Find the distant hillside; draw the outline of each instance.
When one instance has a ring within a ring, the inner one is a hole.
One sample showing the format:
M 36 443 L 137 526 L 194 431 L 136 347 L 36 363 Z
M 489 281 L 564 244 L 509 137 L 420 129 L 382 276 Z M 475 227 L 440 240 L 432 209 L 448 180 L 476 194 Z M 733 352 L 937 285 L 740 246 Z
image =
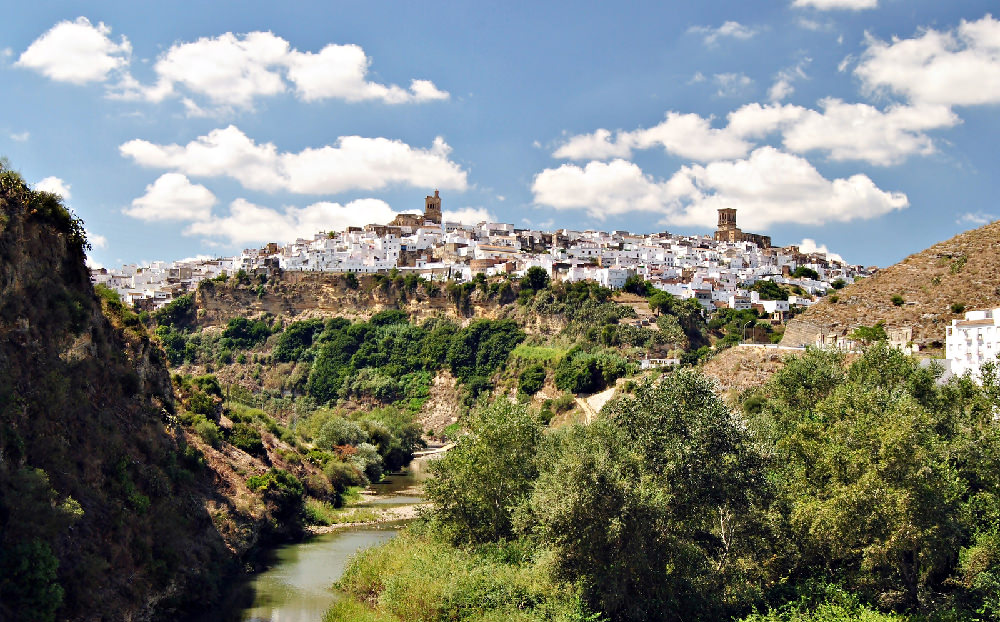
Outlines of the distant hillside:
M 951 320 L 963 316 L 953 312 L 953 308 L 977 309 L 1000 306 L 1000 221 L 974 230 L 968 231 L 908 257 L 899 263 L 880 271 L 874 276 L 849 286 L 836 293 L 837 301 L 829 296 L 789 323 L 781 345 L 810 345 L 821 334 L 848 334 L 859 325 L 869 326 L 881 321 L 889 328 L 912 327 L 912 340 L 922 348 L 940 348 L 945 336 L 945 328 Z M 893 296 L 901 296 L 904 302 L 899 305 L 893 303 Z

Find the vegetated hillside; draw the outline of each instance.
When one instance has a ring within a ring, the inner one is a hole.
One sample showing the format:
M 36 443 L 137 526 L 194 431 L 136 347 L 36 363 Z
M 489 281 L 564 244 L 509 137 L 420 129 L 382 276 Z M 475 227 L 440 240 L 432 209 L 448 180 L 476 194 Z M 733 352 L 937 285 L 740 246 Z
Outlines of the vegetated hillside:
M 976 229 L 965 232 L 916 254 L 836 293 L 836 303 L 831 295 L 790 322 L 782 341 L 782 345 L 811 345 L 820 334 L 850 334 L 858 325 L 870 326 L 881 321 L 889 328 L 912 327 L 912 341 L 924 348 L 940 348 L 945 339 L 945 328 L 952 319 L 961 318 L 961 310 L 988 308 L 1000 305 L 1000 221 Z
M 17 174 L 0 167 L 0 620 L 148 619 L 157 611 L 168 611 L 186 598 L 202 599 L 216 587 L 213 578 L 230 557 L 203 504 L 208 478 L 200 467 L 200 455 L 186 444 L 183 436 L 165 424 L 174 410 L 171 382 L 159 348 L 152 343 L 136 317 L 115 300 L 98 300 L 91 285 L 84 255 L 86 242 L 82 224 L 65 209 L 56 195 L 31 191 Z

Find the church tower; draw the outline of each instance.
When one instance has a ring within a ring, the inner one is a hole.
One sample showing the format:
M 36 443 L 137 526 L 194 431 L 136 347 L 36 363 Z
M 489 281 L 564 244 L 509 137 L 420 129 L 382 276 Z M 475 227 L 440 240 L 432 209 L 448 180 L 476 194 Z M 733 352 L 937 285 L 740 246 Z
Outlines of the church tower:
M 435 224 L 442 224 L 442 220 L 441 199 L 439 195 L 439 191 L 435 190 L 433 196 L 425 196 L 425 206 L 424 219 Z

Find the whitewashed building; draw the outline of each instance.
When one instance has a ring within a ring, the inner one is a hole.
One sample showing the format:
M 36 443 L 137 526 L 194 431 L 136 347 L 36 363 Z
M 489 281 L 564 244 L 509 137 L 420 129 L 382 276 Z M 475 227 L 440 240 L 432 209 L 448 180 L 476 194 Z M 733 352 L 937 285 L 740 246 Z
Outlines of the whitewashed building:
M 946 340 L 946 355 L 950 371 L 957 375 L 968 373 L 975 378 L 979 378 L 981 365 L 986 362 L 995 361 L 1000 348 L 1000 308 L 971 311 L 966 312 L 964 320 L 953 320 L 951 326 L 947 327 Z

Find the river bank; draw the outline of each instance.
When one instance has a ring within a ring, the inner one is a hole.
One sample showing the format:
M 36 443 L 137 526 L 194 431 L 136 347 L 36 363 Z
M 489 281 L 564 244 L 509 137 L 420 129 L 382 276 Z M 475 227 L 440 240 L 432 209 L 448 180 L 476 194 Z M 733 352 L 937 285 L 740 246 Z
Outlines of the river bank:
M 342 508 L 338 509 L 333 524 L 307 526 L 307 537 L 301 542 L 282 545 L 267 553 L 264 570 L 247 577 L 234 591 L 224 612 L 213 615 L 211 619 L 229 622 L 319 622 L 324 614 L 341 596 L 331 586 L 340 578 L 350 559 L 360 551 L 383 543 L 395 537 L 401 527 L 419 515 L 423 500 L 422 482 L 426 479 L 425 463 L 439 453 L 438 449 L 415 458 L 403 472 L 387 475 L 382 481 L 361 491 Z M 364 517 L 359 520 L 350 520 L 352 516 Z

